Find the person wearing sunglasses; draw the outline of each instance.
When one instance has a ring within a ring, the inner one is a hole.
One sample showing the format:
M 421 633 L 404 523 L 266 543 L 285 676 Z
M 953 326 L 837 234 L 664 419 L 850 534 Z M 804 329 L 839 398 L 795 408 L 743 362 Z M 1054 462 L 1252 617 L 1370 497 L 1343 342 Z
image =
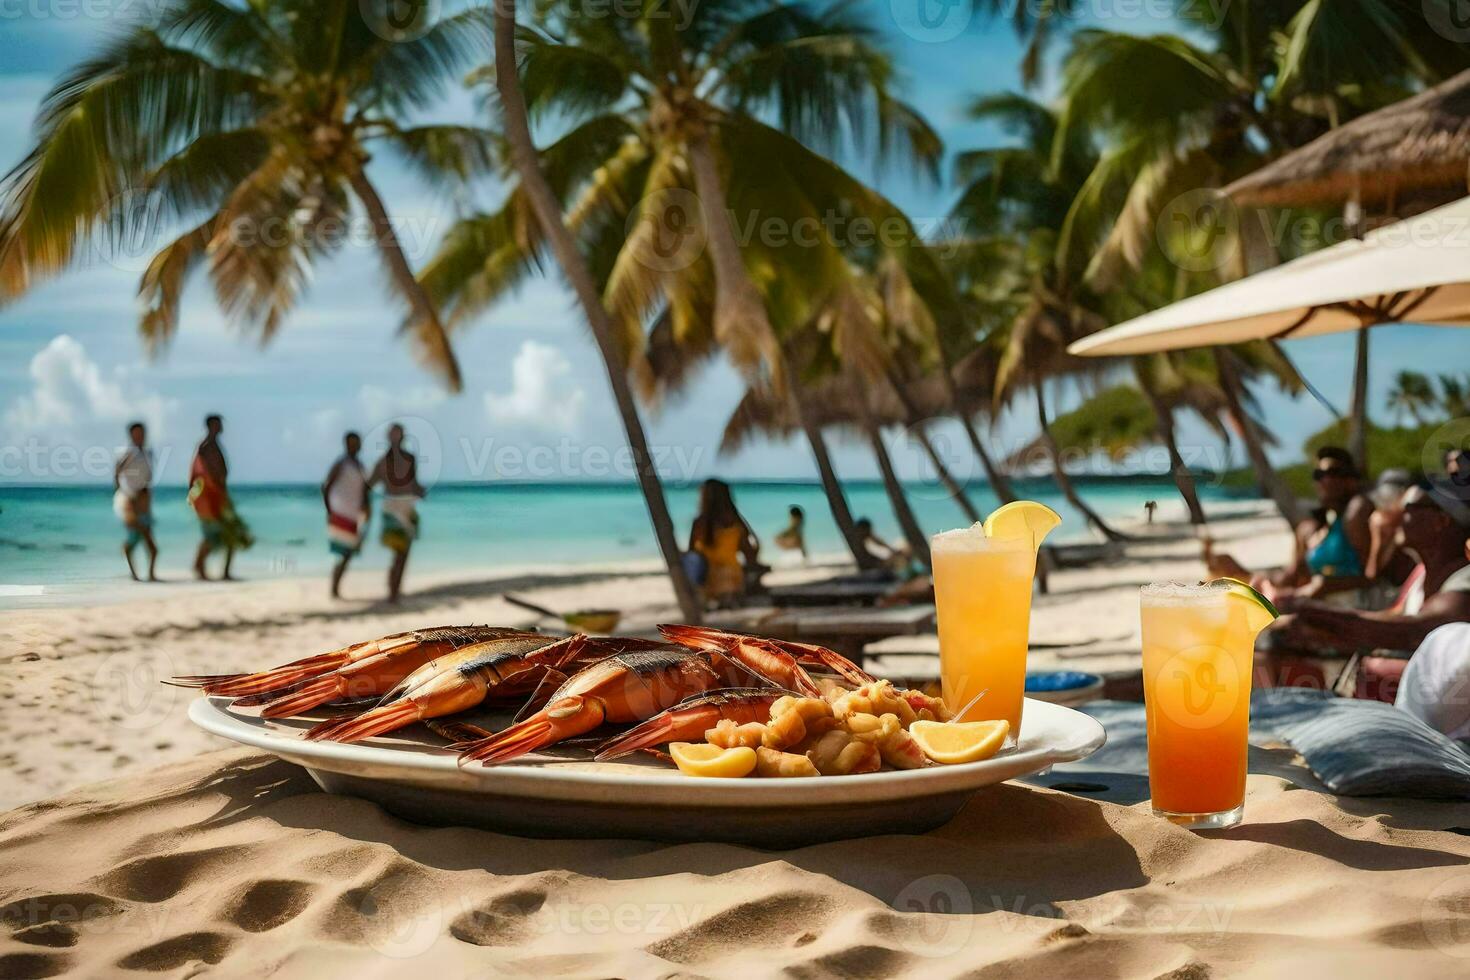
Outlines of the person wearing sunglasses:
M 1416 650 L 1434 630 L 1447 624 L 1470 622 L 1470 508 L 1453 498 L 1423 486 L 1413 486 L 1405 492 L 1396 510 L 1395 526 L 1401 548 L 1418 560 L 1418 567 L 1411 574 L 1398 605 L 1383 611 L 1358 611 L 1299 596 L 1285 598 L 1279 603 L 1283 615 L 1262 635 L 1271 637 L 1272 644 L 1299 650 Z
M 1312 476 L 1320 506 L 1298 532 L 1298 552 L 1293 562 L 1269 581 L 1272 588 L 1264 590 L 1278 601 L 1289 598 L 1320 599 L 1337 596 L 1337 601 L 1355 602 L 1355 593 L 1369 584 L 1365 566 L 1371 546 L 1370 522 L 1375 506 L 1363 489 L 1361 475 L 1351 454 L 1339 447 L 1327 446 L 1318 450 Z
M 1360 473 L 1349 451 L 1329 445 L 1317 451 L 1312 476 L 1320 506 L 1294 528 L 1294 557 L 1284 568 L 1272 573 L 1252 573 L 1230 555 L 1214 551 L 1211 539 L 1202 539 L 1204 561 L 1212 577 L 1232 577 L 1248 582 L 1277 603 L 1291 597 L 1328 598 L 1354 605 L 1365 605 L 1366 588 L 1372 584 L 1367 571 L 1367 561 L 1372 545 L 1370 522 L 1376 506 L 1364 491 Z

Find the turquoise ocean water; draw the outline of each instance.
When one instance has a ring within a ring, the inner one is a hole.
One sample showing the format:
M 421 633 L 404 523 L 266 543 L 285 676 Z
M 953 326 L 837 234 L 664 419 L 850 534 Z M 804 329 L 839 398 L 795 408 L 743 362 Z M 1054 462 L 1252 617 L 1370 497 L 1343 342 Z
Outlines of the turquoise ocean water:
M 634 484 L 496 484 L 440 484 L 421 505 L 423 532 L 413 554 L 414 568 L 440 570 L 596 563 L 657 557 L 641 495 Z M 126 579 L 120 553 L 122 531 L 111 509 L 111 489 L 100 487 L 0 487 L 0 584 L 12 595 L 33 587 L 73 592 Z M 317 574 L 329 567 L 321 500 L 316 486 L 260 485 L 232 488 L 237 507 L 258 538 L 255 547 L 237 557 L 236 573 L 245 579 Z M 785 525 L 787 506 L 800 504 L 807 512 L 809 548 L 816 554 L 840 552 L 841 544 L 819 486 L 814 483 L 735 482 L 736 502 L 758 534 L 766 541 Z M 156 488 L 155 518 L 162 578 L 185 577 L 198 538 L 196 523 L 179 486 Z M 1178 498 L 1169 480 L 1141 478 L 1128 481 L 1081 481 L 1086 498 L 1105 516 L 1140 516 L 1146 499 L 1171 503 Z M 925 530 L 933 532 L 964 524 L 960 511 L 938 486 L 910 485 L 909 496 Z M 850 480 L 846 485 L 854 515 L 871 517 L 880 535 L 895 539 L 899 535 L 880 483 Z M 1064 517 L 1063 536 L 1083 535 L 1085 527 L 1046 480 L 1021 480 L 1018 490 L 1057 509 Z M 682 542 L 695 509 L 697 487 L 671 485 L 666 490 Z M 378 543 L 376 519 L 357 568 L 386 568 L 386 550 Z M 984 485 L 970 487 L 973 502 L 985 513 L 997 502 Z M 1224 492 L 1202 489 L 1207 499 L 1222 499 Z

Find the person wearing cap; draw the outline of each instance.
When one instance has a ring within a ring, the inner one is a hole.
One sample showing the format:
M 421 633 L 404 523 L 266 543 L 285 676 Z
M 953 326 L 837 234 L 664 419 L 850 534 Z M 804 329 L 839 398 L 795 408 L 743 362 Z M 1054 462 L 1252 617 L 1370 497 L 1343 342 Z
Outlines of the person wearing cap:
M 1406 469 L 1389 469 L 1382 473 L 1370 494 L 1376 506 L 1369 520 L 1370 546 L 1365 568 L 1367 578 L 1382 585 L 1396 587 L 1407 582 L 1418 561 L 1400 549 L 1401 537 L 1398 532 L 1402 515 L 1401 503 L 1407 491 L 1417 485 L 1413 475 Z
M 1470 508 L 1451 496 L 1416 485 L 1405 492 L 1398 507 L 1396 535 L 1402 549 L 1417 557 L 1423 572 L 1412 575 L 1402 601 L 1394 609 L 1379 611 L 1353 610 L 1297 595 L 1283 597 L 1278 604 L 1284 613 L 1269 630 L 1273 643 L 1300 650 L 1384 649 L 1393 650 L 1415 650 L 1435 628 L 1451 623 L 1470 622 Z

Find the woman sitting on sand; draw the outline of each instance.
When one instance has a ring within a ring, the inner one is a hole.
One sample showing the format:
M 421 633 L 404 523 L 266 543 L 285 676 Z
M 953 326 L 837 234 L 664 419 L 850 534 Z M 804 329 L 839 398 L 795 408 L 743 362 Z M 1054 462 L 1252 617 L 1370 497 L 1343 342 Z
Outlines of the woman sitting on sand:
M 691 530 L 689 550 L 702 556 L 707 564 L 703 589 L 706 600 L 721 608 L 736 605 L 745 591 L 746 567 L 755 568 L 758 563 L 759 542 L 750 527 L 737 511 L 729 485 L 721 480 L 709 479 L 701 487 L 699 511 L 694 520 Z

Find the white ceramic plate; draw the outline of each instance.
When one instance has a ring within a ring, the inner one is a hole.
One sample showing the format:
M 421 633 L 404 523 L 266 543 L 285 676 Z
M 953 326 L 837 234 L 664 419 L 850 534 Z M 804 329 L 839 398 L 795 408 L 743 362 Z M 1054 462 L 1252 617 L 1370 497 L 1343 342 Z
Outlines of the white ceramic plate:
M 225 710 L 228 699 L 201 698 L 191 703 L 189 718 L 208 732 L 269 752 L 306 768 L 323 790 L 370 799 L 391 812 L 417 822 L 472 825 L 529 836 L 618 837 L 665 840 L 718 840 L 772 846 L 786 846 L 880 833 L 923 832 L 948 822 L 975 790 L 1090 755 L 1105 743 L 1105 731 L 1095 719 L 1066 707 L 1030 699 L 1026 700 L 1019 746 L 983 762 L 841 777 L 783 780 L 690 778 L 650 758 L 601 764 L 543 754 L 491 768 L 474 765 L 461 768 L 454 753 L 420 742 L 383 737 L 352 745 L 302 740 L 300 732 L 308 723 L 290 719 L 270 721 Z

